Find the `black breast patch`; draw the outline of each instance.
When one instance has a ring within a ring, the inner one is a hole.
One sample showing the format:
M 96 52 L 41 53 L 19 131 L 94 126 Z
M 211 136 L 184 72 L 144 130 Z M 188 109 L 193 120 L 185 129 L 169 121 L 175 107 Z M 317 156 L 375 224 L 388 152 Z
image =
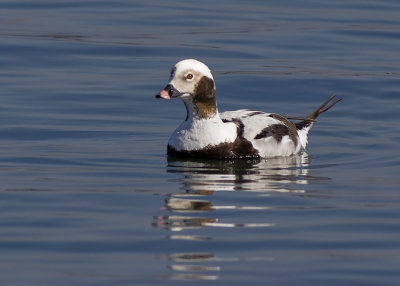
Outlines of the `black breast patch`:
M 217 145 L 213 146 L 209 145 L 202 149 L 196 150 L 187 151 L 183 150 L 175 150 L 172 146 L 168 145 L 167 151 L 168 155 L 180 157 L 187 157 L 205 159 L 252 159 L 256 158 L 259 159 L 260 157 L 257 151 L 255 150 L 250 142 L 238 139 L 234 142 L 230 143 L 221 143 Z

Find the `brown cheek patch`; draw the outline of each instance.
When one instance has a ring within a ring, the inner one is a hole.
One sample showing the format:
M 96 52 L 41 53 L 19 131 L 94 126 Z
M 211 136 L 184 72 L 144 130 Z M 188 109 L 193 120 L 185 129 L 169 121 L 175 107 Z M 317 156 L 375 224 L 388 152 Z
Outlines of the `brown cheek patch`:
M 196 86 L 194 95 L 193 100 L 195 106 L 198 112 L 199 118 L 208 118 L 216 114 L 217 109 L 216 106 L 216 100 L 214 84 L 213 80 L 205 76 L 203 76 L 200 80 Z

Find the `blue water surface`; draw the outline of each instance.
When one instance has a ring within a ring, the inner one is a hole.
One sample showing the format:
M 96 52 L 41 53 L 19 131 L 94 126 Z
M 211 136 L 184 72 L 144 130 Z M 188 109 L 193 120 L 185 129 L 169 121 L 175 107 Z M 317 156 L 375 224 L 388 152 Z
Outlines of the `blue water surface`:
M 294 1 L 130 1 L 126 0 L 46 1 L 12 0 L 0 2 L 0 284 L 7 285 L 380 285 L 397 285 L 400 278 L 400 177 L 399 143 L 400 139 L 400 2 L 393 0 L 322 1 L 318 0 Z M 246 108 L 304 117 L 333 93 L 344 100 L 321 117 L 311 130 L 307 150 L 297 156 L 256 161 L 213 161 L 177 159 L 166 156 L 166 144 L 171 133 L 185 117 L 184 105 L 178 101 L 155 100 L 154 96 L 167 83 L 171 67 L 183 58 L 196 58 L 206 63 L 212 70 L 217 86 L 218 107 L 222 111 Z

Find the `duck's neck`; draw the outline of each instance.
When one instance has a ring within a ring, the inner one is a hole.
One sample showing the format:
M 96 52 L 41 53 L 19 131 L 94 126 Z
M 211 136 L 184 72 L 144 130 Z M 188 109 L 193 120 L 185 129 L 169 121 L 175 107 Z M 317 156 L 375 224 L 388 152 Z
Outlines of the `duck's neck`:
M 196 101 L 195 99 L 189 98 L 183 100 L 186 108 L 187 114 L 186 121 L 197 119 L 207 119 L 217 117 L 219 117 L 215 97 L 211 100 L 205 101 Z

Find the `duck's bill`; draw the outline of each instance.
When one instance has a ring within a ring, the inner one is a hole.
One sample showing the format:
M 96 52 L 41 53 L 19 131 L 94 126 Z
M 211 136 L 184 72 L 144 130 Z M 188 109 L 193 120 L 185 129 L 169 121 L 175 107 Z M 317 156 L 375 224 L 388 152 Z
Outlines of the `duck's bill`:
M 171 97 L 168 92 L 168 91 L 165 90 L 161 90 L 156 96 L 156 98 L 171 99 Z
M 156 98 L 170 99 L 173 98 L 178 97 L 182 95 L 172 84 L 168 84 L 167 86 L 156 95 Z

